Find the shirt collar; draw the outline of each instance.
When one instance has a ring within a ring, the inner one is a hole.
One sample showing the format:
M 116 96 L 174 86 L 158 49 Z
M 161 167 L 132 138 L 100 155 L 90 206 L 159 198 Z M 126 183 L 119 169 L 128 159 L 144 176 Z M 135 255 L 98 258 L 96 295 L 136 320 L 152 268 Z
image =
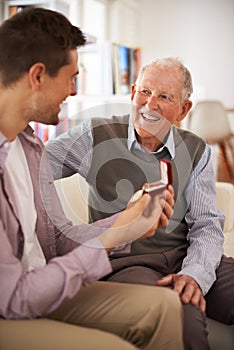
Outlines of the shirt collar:
M 21 132 L 19 133 L 21 134 L 26 138 L 35 143 L 37 143 L 37 140 L 34 135 L 34 131 L 30 125 L 29 125 Z M 0 132 L 0 148 L 4 146 L 6 148 L 10 145 L 10 141 Z
M 8 142 L 7 138 L 0 132 L 0 147 L 1 147 L 7 142 Z
M 6 137 L 0 132 L 0 167 L 1 169 L 4 165 L 5 161 L 7 157 L 8 152 L 10 145 L 10 143 Z
M 6 158 L 7 158 L 8 152 L 9 151 L 11 142 L 0 132 L 0 168 L 2 168 L 4 166 Z M 20 133 L 19 135 L 21 135 L 28 140 L 35 144 L 39 144 L 38 138 L 35 137 L 33 133 L 34 133 L 33 129 L 28 125 L 25 130 Z
M 131 116 L 129 120 L 128 135 L 128 149 L 131 151 L 133 149 L 141 150 L 143 152 L 148 153 L 147 151 L 143 149 L 139 143 L 136 138 L 135 131 L 132 121 L 132 120 Z M 158 150 L 154 152 L 150 152 L 153 154 L 156 154 L 160 152 L 166 148 L 170 154 L 172 160 L 175 156 L 175 152 L 174 135 L 173 130 L 174 126 L 172 126 L 168 134 L 165 144 Z
M 38 137 L 36 137 L 33 129 L 29 124 L 20 134 L 20 136 L 24 138 L 28 141 L 29 141 L 33 144 L 37 145 L 40 144 L 40 141 Z

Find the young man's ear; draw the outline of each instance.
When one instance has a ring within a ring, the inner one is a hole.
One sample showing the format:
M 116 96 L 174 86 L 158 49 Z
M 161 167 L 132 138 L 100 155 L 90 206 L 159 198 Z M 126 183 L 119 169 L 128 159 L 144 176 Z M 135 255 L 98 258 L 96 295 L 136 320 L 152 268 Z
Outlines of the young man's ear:
M 36 91 L 41 88 L 42 85 L 44 81 L 46 72 L 46 68 L 44 64 L 42 63 L 36 63 L 30 67 L 29 74 L 29 80 L 31 88 L 35 91 Z
M 177 117 L 177 121 L 179 122 L 183 120 L 186 116 L 192 107 L 192 102 L 193 101 L 187 100 L 185 101 L 184 101 L 182 105 L 182 109 L 181 114 Z

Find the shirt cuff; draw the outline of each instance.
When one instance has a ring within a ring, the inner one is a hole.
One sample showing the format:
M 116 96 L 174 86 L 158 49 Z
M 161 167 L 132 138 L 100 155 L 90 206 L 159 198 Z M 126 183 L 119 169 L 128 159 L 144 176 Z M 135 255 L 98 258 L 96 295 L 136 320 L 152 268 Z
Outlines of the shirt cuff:
M 193 278 L 199 285 L 203 293 L 203 295 L 207 294 L 207 293 L 215 281 L 216 279 L 215 271 L 214 274 L 210 274 L 205 271 L 203 266 L 198 264 L 194 264 L 183 268 L 178 274 L 184 274 L 189 276 Z
M 129 243 L 113 248 L 109 254 L 109 256 L 111 256 L 115 254 L 123 253 L 127 254 L 131 252 L 131 243 Z
M 82 284 L 86 286 L 93 282 L 98 280 L 108 274 L 112 272 L 112 268 L 106 250 L 98 239 L 92 239 L 82 244 L 82 246 L 77 249 L 77 256 L 85 272 L 85 276 L 84 276 Z

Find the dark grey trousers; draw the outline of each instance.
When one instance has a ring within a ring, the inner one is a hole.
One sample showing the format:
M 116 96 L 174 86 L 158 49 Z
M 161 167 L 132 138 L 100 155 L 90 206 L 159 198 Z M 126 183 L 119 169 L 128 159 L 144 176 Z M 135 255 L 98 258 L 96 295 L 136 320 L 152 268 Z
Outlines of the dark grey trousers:
M 212 318 L 220 322 L 227 324 L 234 324 L 234 259 L 223 256 L 219 267 L 217 270 L 217 279 L 205 297 L 207 305 L 206 310 L 206 315 L 201 312 L 200 309 L 190 304 L 183 306 L 184 312 L 184 340 L 185 350 L 208 350 L 209 346 L 207 337 L 206 316 Z M 155 285 L 156 281 L 167 274 L 176 273 L 180 271 L 182 262 L 186 254 L 187 245 L 185 245 L 166 252 L 160 253 L 122 257 L 116 259 L 112 259 L 113 272 L 104 279 L 112 282 L 129 283 L 138 284 Z

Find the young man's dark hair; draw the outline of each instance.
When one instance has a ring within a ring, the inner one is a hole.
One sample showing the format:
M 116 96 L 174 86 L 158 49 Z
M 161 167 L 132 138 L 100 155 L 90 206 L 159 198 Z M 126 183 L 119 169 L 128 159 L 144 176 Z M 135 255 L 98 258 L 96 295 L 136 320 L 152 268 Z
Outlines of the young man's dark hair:
M 0 72 L 2 85 L 6 87 L 17 81 L 35 62 L 41 62 L 45 64 L 47 72 L 50 76 L 55 76 L 60 68 L 68 63 L 69 60 L 68 55 L 69 51 L 85 44 L 85 38 L 80 29 L 72 25 L 64 15 L 56 13 L 54 16 L 54 11 L 41 8 L 34 8 L 34 10 L 27 8 L 7 20 L 2 24 L 0 32 L 0 52 L 4 52 L 4 55 L 0 55 Z

